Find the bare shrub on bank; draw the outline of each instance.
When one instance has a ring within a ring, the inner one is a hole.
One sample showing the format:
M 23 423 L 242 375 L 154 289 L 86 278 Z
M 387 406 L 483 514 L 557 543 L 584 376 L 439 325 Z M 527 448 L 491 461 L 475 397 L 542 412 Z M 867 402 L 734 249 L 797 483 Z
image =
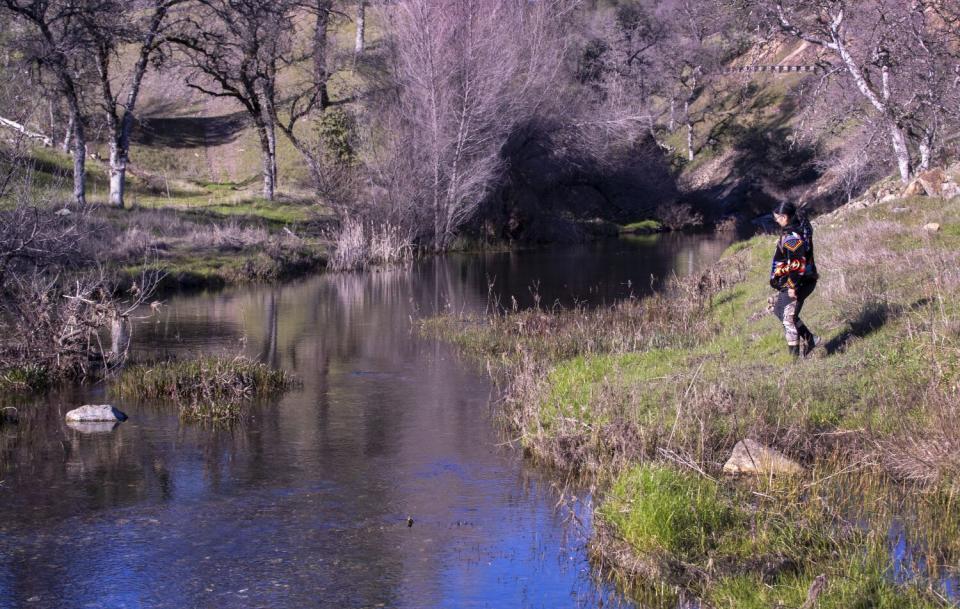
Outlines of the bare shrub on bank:
M 131 336 L 130 314 L 148 300 L 160 276 L 159 272 L 144 273 L 128 289 L 120 291 L 115 281 L 97 264 L 98 238 L 110 239 L 98 231 L 98 225 L 84 214 L 58 215 L 51 211 L 22 203 L 0 215 L 0 370 L 40 367 L 53 376 L 85 376 L 95 367 L 121 365 L 125 359 Z

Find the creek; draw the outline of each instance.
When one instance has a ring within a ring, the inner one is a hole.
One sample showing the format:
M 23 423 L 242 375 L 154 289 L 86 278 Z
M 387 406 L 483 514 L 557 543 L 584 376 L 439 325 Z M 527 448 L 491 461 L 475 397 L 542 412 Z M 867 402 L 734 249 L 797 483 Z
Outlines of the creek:
M 243 422 L 219 428 L 181 422 L 174 406 L 113 401 L 106 383 L 72 387 L 21 406 L 21 424 L 0 429 L 0 607 L 254 607 L 543 608 L 633 606 L 593 572 L 584 548 L 591 514 L 590 495 L 527 463 L 496 421 L 496 391 L 482 368 L 458 358 L 449 345 L 420 336 L 411 320 L 441 311 L 482 312 L 494 301 L 503 306 L 598 305 L 645 294 L 669 276 L 698 272 L 720 255 L 734 236 L 662 235 L 575 246 L 490 254 L 460 254 L 421 261 L 410 267 L 359 274 L 325 274 L 277 286 L 246 287 L 170 298 L 158 312 L 136 322 L 133 359 L 238 353 L 295 373 L 303 385 L 272 402 L 256 404 Z M 83 403 L 114 403 L 131 417 L 110 432 L 85 434 L 65 426 L 63 413 Z

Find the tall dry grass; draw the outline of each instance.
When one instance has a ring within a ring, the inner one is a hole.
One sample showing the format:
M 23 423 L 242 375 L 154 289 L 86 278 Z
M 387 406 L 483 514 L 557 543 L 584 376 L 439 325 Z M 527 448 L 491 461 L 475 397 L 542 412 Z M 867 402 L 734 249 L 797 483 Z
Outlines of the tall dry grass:
M 360 270 L 376 266 L 396 264 L 410 260 L 414 251 L 411 237 L 400 227 L 387 223 L 372 223 L 354 219 L 346 219 L 333 235 L 333 252 L 330 259 L 329 268 L 336 271 Z

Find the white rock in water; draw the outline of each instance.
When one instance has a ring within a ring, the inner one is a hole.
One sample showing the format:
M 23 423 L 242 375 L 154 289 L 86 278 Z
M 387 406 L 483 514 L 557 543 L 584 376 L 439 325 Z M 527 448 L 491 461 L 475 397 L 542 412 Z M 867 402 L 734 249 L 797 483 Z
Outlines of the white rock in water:
M 85 405 L 66 413 L 66 421 L 71 422 L 115 422 L 127 420 L 127 416 L 121 411 L 110 405 Z
M 744 439 L 736 444 L 730 457 L 723 467 L 724 473 L 740 473 L 766 475 L 771 474 L 800 474 L 805 470 L 800 464 L 777 451 L 750 439 Z

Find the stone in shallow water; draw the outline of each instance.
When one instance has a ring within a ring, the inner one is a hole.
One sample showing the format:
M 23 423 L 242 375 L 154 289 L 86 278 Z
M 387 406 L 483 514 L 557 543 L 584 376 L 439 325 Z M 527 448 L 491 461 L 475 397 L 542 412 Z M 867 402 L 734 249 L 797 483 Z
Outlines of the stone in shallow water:
M 127 420 L 127 416 L 122 412 L 111 405 L 85 405 L 65 413 L 67 422 L 115 422 Z
M 766 475 L 771 474 L 801 474 L 804 470 L 801 465 L 777 451 L 750 439 L 744 439 L 736 444 L 730 457 L 723 467 L 725 473 Z

